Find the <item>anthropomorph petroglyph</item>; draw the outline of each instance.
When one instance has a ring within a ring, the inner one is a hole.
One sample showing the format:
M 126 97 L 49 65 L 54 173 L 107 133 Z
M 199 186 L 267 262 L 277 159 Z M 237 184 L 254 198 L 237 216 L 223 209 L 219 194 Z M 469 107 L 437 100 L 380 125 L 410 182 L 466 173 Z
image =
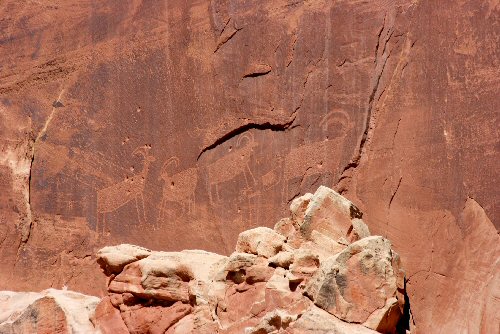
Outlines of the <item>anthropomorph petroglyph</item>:
M 198 180 L 198 172 L 197 168 L 190 168 L 171 175 L 168 173 L 168 168 L 173 165 L 178 169 L 179 163 L 179 159 L 176 157 L 170 157 L 164 164 L 161 170 L 161 174 L 160 178 L 164 181 L 162 198 L 160 208 L 158 220 L 161 222 L 167 209 L 167 202 L 174 202 L 179 204 L 183 209 L 183 213 L 186 212 L 190 214 L 194 208 L 195 202 L 195 191 Z
M 97 213 L 98 217 L 96 227 L 96 231 L 99 231 L 99 225 L 104 233 L 106 226 L 105 215 L 115 211 L 131 201 L 135 200 L 135 202 L 138 218 L 140 223 L 145 223 L 146 219 L 145 214 L 143 193 L 146 179 L 152 162 L 155 161 L 155 157 L 149 155 L 150 146 L 143 146 L 136 149 L 132 154 L 144 157 L 143 158 L 143 168 L 139 173 L 122 181 L 97 191 Z
M 244 175 L 247 188 L 251 187 L 248 178 L 249 176 L 252 180 L 252 183 L 256 183 L 254 177 L 250 169 L 249 165 L 253 152 L 254 148 L 258 146 L 251 133 L 244 133 L 237 139 L 237 147 L 227 154 L 218 160 L 207 166 L 209 199 L 212 204 L 214 203 L 214 199 L 212 195 L 212 190 L 215 190 L 215 196 L 217 201 L 219 201 L 219 184 L 229 181 L 242 174 Z

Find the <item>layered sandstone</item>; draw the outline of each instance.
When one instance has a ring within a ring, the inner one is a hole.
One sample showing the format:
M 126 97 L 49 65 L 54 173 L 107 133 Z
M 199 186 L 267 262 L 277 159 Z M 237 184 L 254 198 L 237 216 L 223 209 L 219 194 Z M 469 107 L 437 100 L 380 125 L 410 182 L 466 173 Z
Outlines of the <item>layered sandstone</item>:
M 424 333 L 489 333 L 498 327 L 500 258 L 498 170 L 499 67 L 498 28 L 500 6 L 497 0 L 434 1 L 430 0 L 247 0 L 145 1 L 46 0 L 38 1 L 0 0 L 0 253 L 0 290 L 40 291 L 54 286 L 97 295 L 106 293 L 94 255 L 101 247 L 125 243 L 169 251 L 198 248 L 229 255 L 241 232 L 257 226 L 272 227 L 292 200 L 324 184 L 340 192 L 361 208 L 372 232 L 390 239 L 405 263 L 414 319 Z

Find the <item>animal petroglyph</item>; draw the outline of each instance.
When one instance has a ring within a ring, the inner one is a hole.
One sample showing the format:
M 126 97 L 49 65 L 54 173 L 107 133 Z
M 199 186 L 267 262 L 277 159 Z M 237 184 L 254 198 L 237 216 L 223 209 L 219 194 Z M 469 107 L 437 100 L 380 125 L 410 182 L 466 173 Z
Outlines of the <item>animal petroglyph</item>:
M 190 168 L 169 176 L 168 170 L 169 166 L 174 165 L 177 169 L 179 165 L 179 159 L 176 157 L 171 157 L 163 165 L 160 178 L 164 181 L 162 198 L 161 202 L 159 215 L 158 219 L 161 221 L 164 217 L 164 213 L 166 209 L 167 202 L 175 202 L 181 205 L 184 211 L 191 213 L 194 208 L 195 202 L 195 191 L 198 180 L 198 172 L 197 168 Z
M 110 186 L 97 191 L 97 211 L 98 219 L 96 227 L 96 231 L 99 231 L 99 224 L 104 232 L 106 226 L 105 217 L 106 213 L 111 213 L 122 207 L 134 199 L 135 201 L 138 217 L 140 223 L 145 223 L 146 219 L 145 214 L 143 193 L 144 191 L 145 181 L 149 171 L 150 165 L 155 159 L 154 157 L 149 155 L 149 147 L 145 146 L 136 149 L 133 153 L 134 155 L 143 156 L 143 167 L 140 173 Z
M 218 160 L 207 166 L 208 181 L 209 201 L 213 204 L 212 190 L 215 190 L 215 195 L 218 202 L 219 200 L 219 192 L 218 188 L 219 184 L 229 181 L 242 174 L 244 175 L 247 188 L 250 186 L 248 179 L 249 175 L 255 184 L 255 179 L 250 169 L 249 165 L 253 152 L 254 148 L 258 146 L 254 139 L 253 135 L 249 133 L 244 133 L 237 139 L 237 148 L 232 151 Z
M 288 196 L 289 181 L 301 177 L 299 188 L 300 189 L 305 179 L 309 176 L 335 170 L 337 161 L 331 158 L 338 156 L 343 137 L 351 127 L 349 115 L 344 110 L 334 110 L 323 117 L 319 124 L 325 137 L 324 140 L 300 146 L 291 150 L 282 160 L 283 164 L 284 196 Z

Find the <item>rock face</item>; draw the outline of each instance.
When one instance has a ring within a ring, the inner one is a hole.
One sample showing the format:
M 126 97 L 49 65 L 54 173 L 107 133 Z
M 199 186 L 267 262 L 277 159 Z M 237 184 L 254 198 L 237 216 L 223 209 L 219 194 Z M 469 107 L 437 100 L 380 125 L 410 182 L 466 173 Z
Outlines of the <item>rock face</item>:
M 0 333 L 5 334 L 29 333 L 46 334 L 52 333 L 56 334 L 87 333 L 95 333 L 95 328 L 91 321 L 94 315 L 94 311 L 100 300 L 96 297 L 88 296 L 76 292 L 50 289 L 38 293 L 26 292 L 17 293 L 4 291 L 0 292 Z
M 169 251 L 197 248 L 229 255 L 241 232 L 257 226 L 272 227 L 292 200 L 324 184 L 337 190 L 363 211 L 372 232 L 390 239 L 405 264 L 415 321 L 423 332 L 488 333 L 495 325 L 499 286 L 500 219 L 498 183 L 499 37 L 500 5 L 494 0 L 433 1 L 279 0 L 120 1 L 60 0 L 25 2 L 6 0 L 0 1 L 0 272 L 0 290 L 37 290 L 65 286 L 85 293 L 103 294 L 107 286 L 88 282 L 100 282 L 94 254 L 103 246 L 127 243 Z M 341 250 L 329 235 L 343 232 L 350 222 L 326 232 L 320 217 L 300 227 L 310 240 L 303 241 L 319 255 L 318 243 L 330 252 Z M 362 238 L 367 232 L 352 222 L 352 230 L 339 245 Z M 275 254 L 275 264 L 291 262 L 290 253 Z
M 291 218 L 282 219 L 274 229 L 259 227 L 240 233 L 235 250 L 229 257 L 203 251 L 155 252 L 129 245 L 106 247 L 98 252 L 98 260 L 109 279 L 108 294 L 97 307 L 95 321 L 97 328 L 103 333 L 241 333 L 255 334 L 278 333 L 393 333 L 409 328 L 408 307 L 405 303 L 404 273 L 400 267 L 399 256 L 392 250 L 389 240 L 379 236 L 370 236 L 367 227 L 361 219 L 361 212 L 350 202 L 329 188 L 320 187 L 315 194 L 307 194 L 295 200 L 291 206 Z

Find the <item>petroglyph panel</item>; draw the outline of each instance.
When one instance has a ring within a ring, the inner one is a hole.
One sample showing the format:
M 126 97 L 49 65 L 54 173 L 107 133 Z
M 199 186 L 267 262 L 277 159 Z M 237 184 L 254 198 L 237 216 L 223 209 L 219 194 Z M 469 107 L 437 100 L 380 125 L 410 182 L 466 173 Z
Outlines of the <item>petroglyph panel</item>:
M 137 213 L 137 219 L 140 224 L 146 224 L 146 218 L 144 200 L 144 190 L 147 177 L 149 173 L 151 163 L 155 161 L 155 157 L 149 155 L 150 147 L 144 146 L 136 149 L 133 154 L 143 157 L 143 165 L 140 172 L 124 180 L 97 191 L 97 220 L 96 231 L 106 231 L 106 214 L 111 213 L 122 207 L 131 201 L 135 201 L 135 206 Z
M 219 189 L 225 183 L 232 180 L 238 176 L 243 175 L 247 189 L 255 184 L 255 179 L 250 167 L 254 152 L 258 144 L 251 133 L 246 133 L 239 136 L 236 142 L 236 146 L 234 148 L 231 146 L 226 154 L 217 160 L 207 165 L 208 191 L 209 199 L 211 204 L 220 202 Z
M 178 157 L 171 157 L 162 166 L 160 178 L 163 182 L 161 201 L 158 217 L 158 223 L 160 226 L 165 218 L 174 219 L 177 217 L 165 213 L 176 212 L 169 207 L 174 203 L 181 208 L 180 215 L 186 214 L 191 215 L 195 208 L 195 193 L 198 182 L 198 169 L 195 167 L 189 168 L 181 171 L 177 171 L 180 161 Z M 174 172 L 170 171 L 173 166 Z

